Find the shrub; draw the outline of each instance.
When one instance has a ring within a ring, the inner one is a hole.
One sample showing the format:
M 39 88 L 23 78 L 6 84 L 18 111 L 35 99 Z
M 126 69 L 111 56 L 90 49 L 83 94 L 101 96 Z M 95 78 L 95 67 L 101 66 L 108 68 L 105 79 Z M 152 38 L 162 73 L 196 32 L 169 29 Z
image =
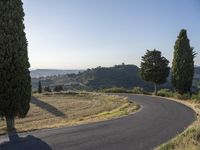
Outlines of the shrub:
M 157 94 L 158 96 L 167 97 L 173 97 L 173 92 L 171 90 L 167 89 L 160 89 Z
M 200 102 L 200 90 L 197 94 L 193 94 L 192 97 L 192 99 L 197 101 Z
M 80 93 L 83 94 L 81 92 L 73 91 L 68 91 L 63 94 L 68 95 L 79 95 Z M 87 94 L 88 94 L 88 93 L 87 92 Z
M 57 92 L 59 92 L 63 90 L 63 86 L 62 85 L 58 85 L 54 87 L 54 91 Z
M 134 87 L 132 91 L 134 94 L 144 94 L 145 93 L 143 88 L 139 87 Z
M 36 94 L 38 92 L 36 91 L 32 91 L 32 94 Z
M 174 97 L 181 100 L 189 100 L 191 98 L 190 93 L 181 94 L 177 93 L 174 93 Z
M 48 86 L 46 87 L 44 87 L 44 91 L 47 92 L 51 92 L 51 88 Z
M 110 88 L 101 90 L 101 92 L 110 93 L 129 93 L 131 92 L 122 87 L 112 87 L 114 88 Z

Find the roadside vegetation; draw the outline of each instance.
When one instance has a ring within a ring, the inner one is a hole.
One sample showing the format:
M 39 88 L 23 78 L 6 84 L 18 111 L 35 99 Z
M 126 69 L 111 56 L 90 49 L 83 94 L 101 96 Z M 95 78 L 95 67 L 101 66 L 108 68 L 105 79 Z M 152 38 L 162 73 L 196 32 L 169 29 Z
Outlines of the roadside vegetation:
M 180 94 L 181 93 L 174 92 L 169 89 L 160 89 L 158 92 L 157 96 L 168 97 L 169 97 L 181 100 L 185 100 L 193 102 L 200 103 L 200 90 L 199 92 L 191 93 L 192 94 L 188 93 Z
M 125 97 L 115 96 L 109 96 L 104 94 L 86 93 L 76 93 L 74 92 L 62 93 L 49 93 L 37 94 L 32 95 L 34 96 L 31 101 L 31 105 L 30 110 L 26 118 L 20 119 L 16 118 L 16 122 L 15 123 L 17 131 L 20 132 L 33 130 L 47 128 L 51 128 L 65 126 L 69 126 L 99 121 L 127 115 L 139 109 L 138 105 L 129 101 Z M 0 134 L 5 134 L 7 131 L 5 121 L 1 119 L 0 124 Z
M 122 87 L 114 87 L 110 88 L 106 88 L 101 90 L 98 90 L 98 92 L 111 93 L 131 93 L 132 91 L 124 88 Z

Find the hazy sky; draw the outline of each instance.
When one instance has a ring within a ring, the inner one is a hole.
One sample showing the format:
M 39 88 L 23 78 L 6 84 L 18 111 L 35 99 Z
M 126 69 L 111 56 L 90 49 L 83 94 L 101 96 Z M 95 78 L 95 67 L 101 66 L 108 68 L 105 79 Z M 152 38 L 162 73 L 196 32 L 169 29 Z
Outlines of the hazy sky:
M 29 56 L 32 69 L 40 68 L 73 69 L 82 69 L 100 66 L 110 66 L 123 63 L 140 65 L 141 56 L 145 53 L 146 49 L 151 50 L 155 48 L 161 51 L 164 56 L 171 61 L 173 56 L 173 47 L 179 31 L 183 28 L 187 29 L 191 46 L 195 47 L 195 51 L 199 53 L 195 60 L 195 65 L 200 65 L 200 0 L 23 0 L 25 12 L 25 21 L 27 38 L 29 43 Z

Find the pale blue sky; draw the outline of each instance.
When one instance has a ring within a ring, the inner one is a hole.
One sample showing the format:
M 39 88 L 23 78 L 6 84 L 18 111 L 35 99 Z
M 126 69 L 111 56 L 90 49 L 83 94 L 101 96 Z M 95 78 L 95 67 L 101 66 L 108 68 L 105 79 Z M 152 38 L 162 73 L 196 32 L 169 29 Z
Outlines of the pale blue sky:
M 83 69 L 100 66 L 110 66 L 123 63 L 140 65 L 141 56 L 145 53 L 146 49 L 159 49 L 168 60 L 172 61 L 174 44 L 180 29 L 185 28 L 188 32 L 188 36 L 191 42 L 191 46 L 195 47 L 195 51 L 199 53 L 195 60 L 195 65 L 200 65 L 200 0 L 23 0 L 25 12 L 25 21 L 27 38 L 29 43 L 29 56 L 32 69 L 41 68 L 68 69 Z

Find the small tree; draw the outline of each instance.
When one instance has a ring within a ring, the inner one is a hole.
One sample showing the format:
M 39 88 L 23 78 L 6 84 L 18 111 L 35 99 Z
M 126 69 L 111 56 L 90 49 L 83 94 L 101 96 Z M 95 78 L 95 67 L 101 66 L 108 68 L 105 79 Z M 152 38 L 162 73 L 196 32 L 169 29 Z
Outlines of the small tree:
M 23 5 L 22 0 L 1 0 L 0 3 L 0 115 L 6 118 L 7 127 L 8 131 L 14 131 L 14 120 L 16 116 L 21 118 L 25 117 L 30 107 L 31 91 L 31 81 L 29 68 L 30 66 L 28 59 L 27 42 L 26 36 L 24 30 L 25 28 L 23 23 L 24 19 L 24 13 L 22 5 Z
M 170 68 L 168 66 L 169 62 L 166 58 L 161 56 L 161 52 L 157 50 L 153 49 L 155 50 L 151 51 L 147 50 L 146 54 L 142 57 L 141 67 L 140 71 L 140 75 L 142 78 L 143 79 L 149 82 L 151 82 L 155 84 L 155 95 L 157 95 L 157 85 L 166 82 L 166 80 L 169 74 Z
M 183 28 L 180 32 L 178 37 L 175 43 L 174 50 L 174 56 L 172 64 L 172 79 L 171 77 L 172 84 L 177 92 L 180 94 L 184 94 L 185 93 L 190 92 L 190 91 L 192 84 L 194 73 L 194 58 L 196 54 L 195 53 L 190 45 L 189 40 L 187 36 L 187 31 L 184 29 Z
M 38 93 L 42 93 L 42 85 L 40 80 L 38 83 Z
M 44 91 L 47 92 L 51 92 L 51 88 L 49 86 L 45 86 L 47 87 L 44 87 Z
M 63 90 L 63 86 L 62 85 L 58 85 L 54 87 L 54 91 L 57 92 L 59 92 Z

